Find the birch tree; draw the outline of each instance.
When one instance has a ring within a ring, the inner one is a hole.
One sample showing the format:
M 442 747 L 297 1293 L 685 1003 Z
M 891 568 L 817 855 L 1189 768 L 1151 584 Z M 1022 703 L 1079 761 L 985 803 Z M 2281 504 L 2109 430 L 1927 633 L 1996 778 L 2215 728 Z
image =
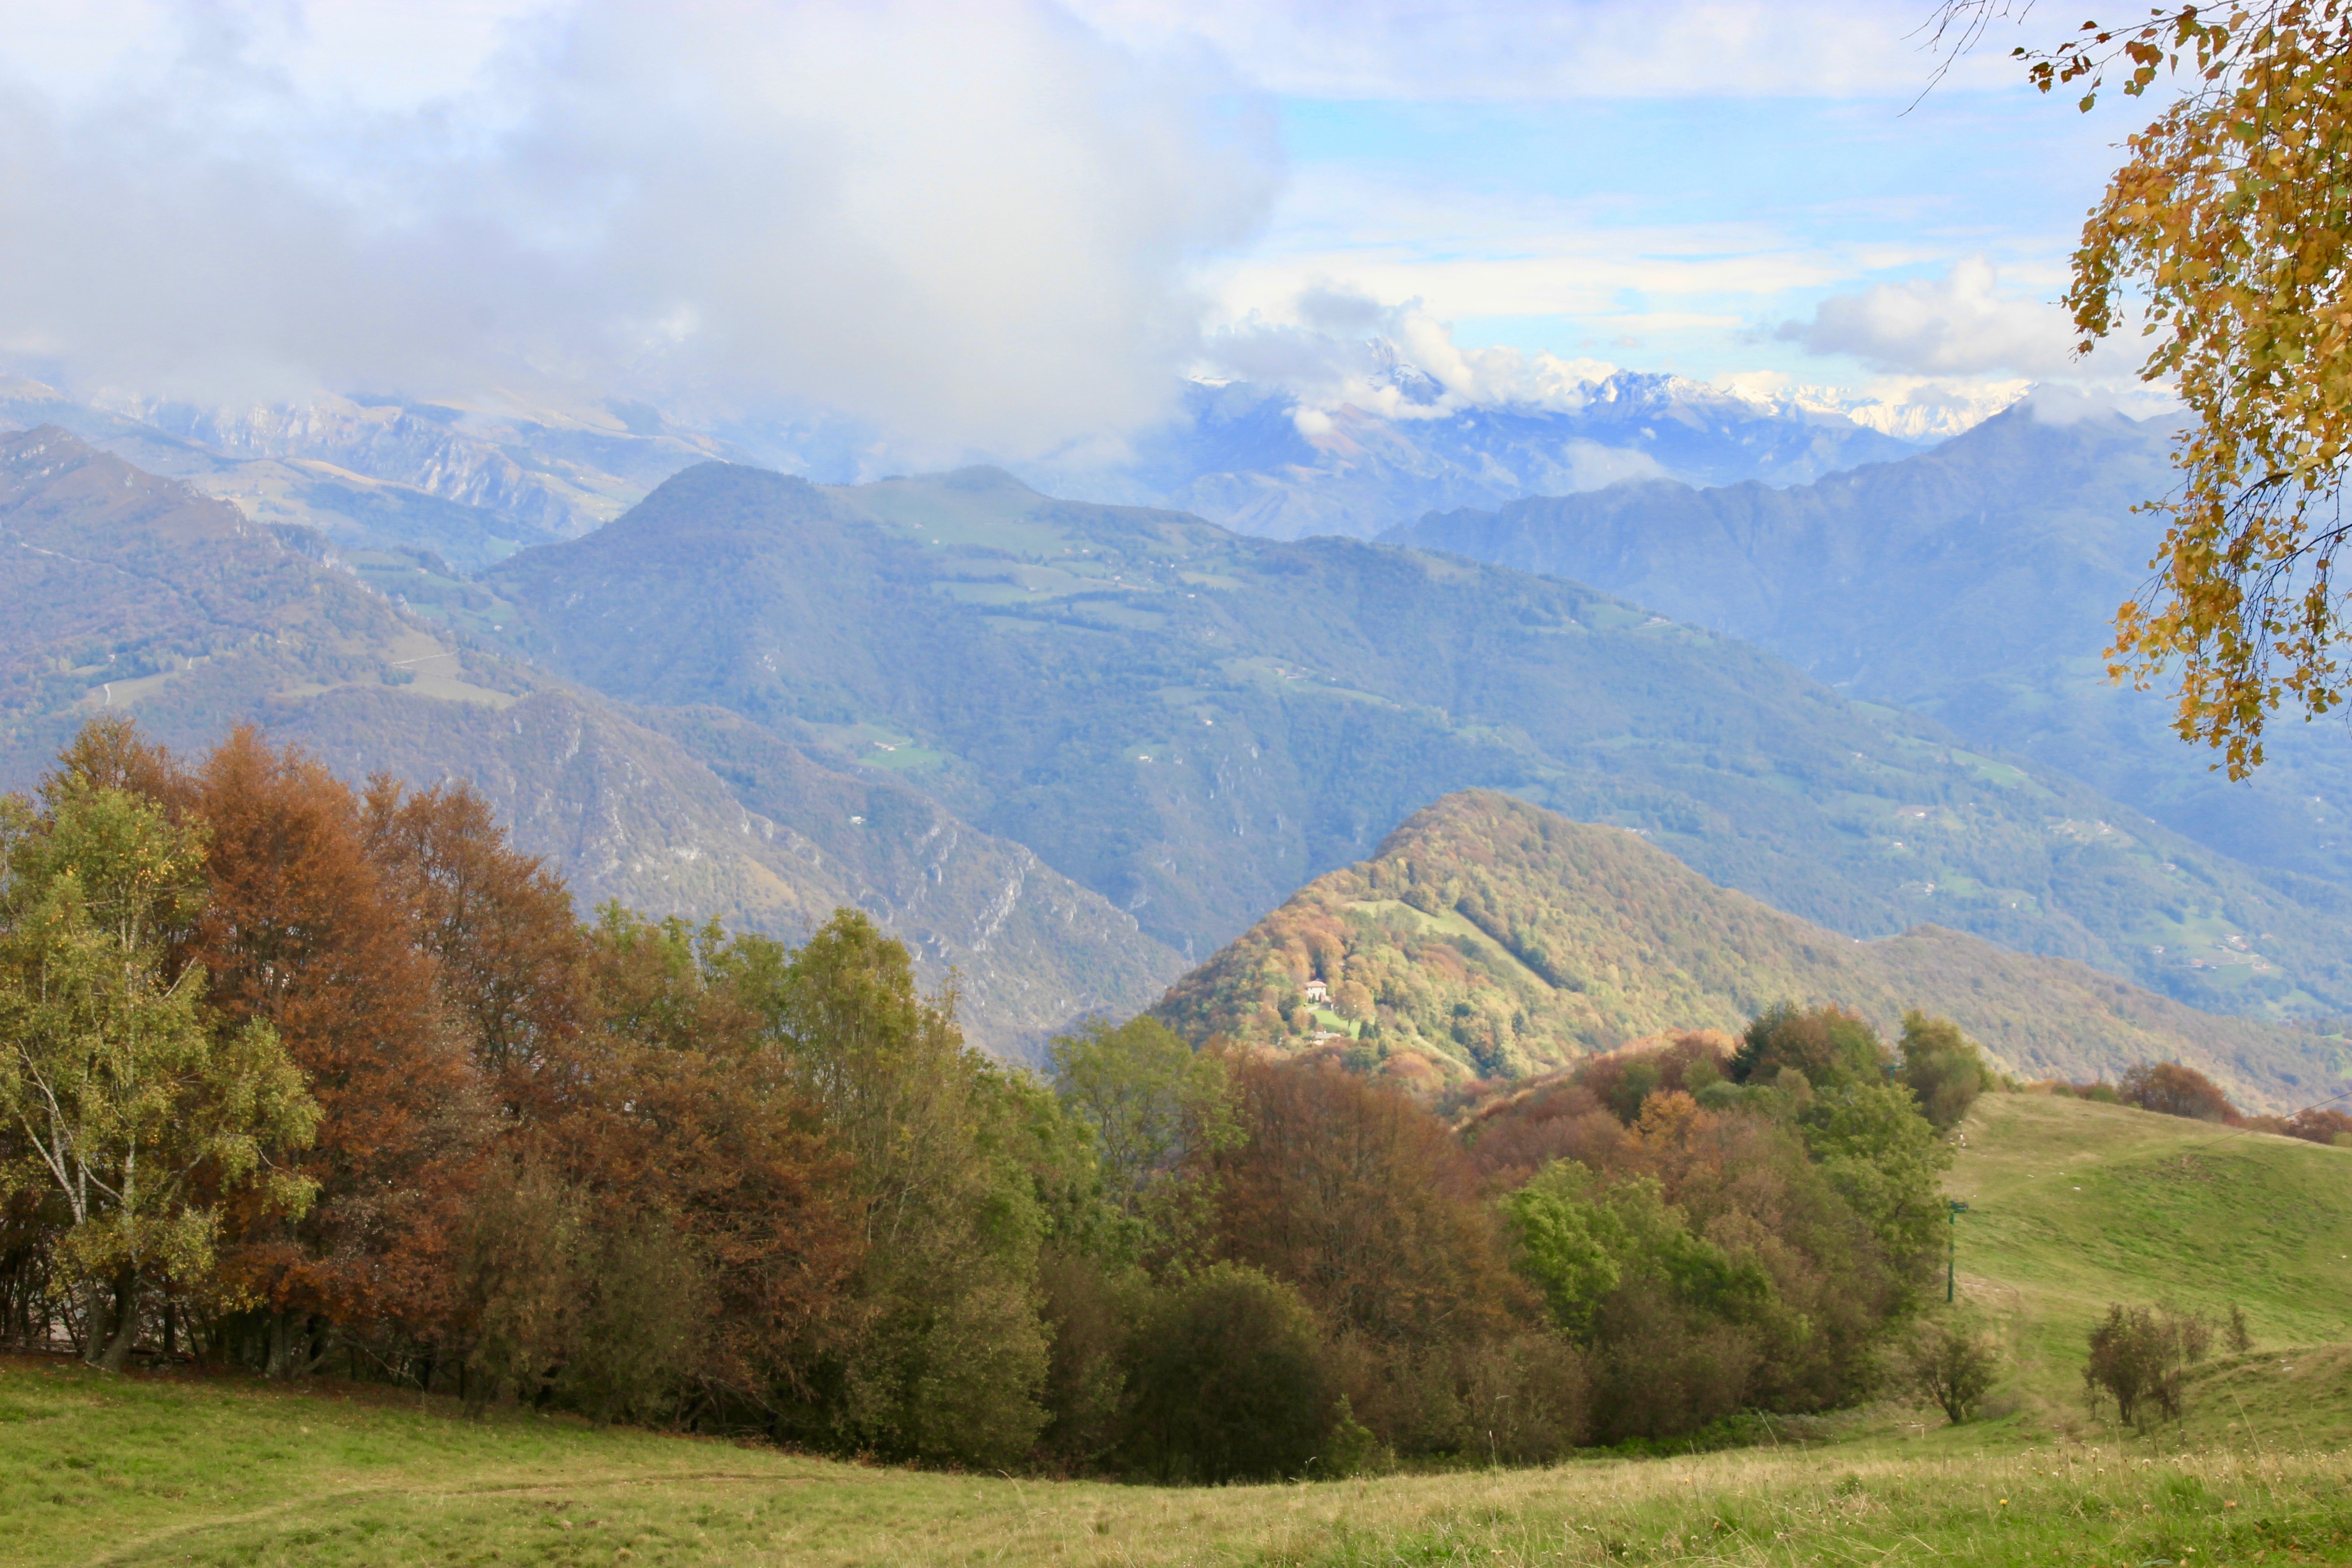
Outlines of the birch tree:
M 2241 0 L 2238 4 L 2160 5 L 2131 20 L 2085 23 L 2048 48 L 2015 47 L 2031 80 L 2043 91 L 2079 92 L 2078 108 L 2092 110 L 2113 75 L 2127 98 L 2177 87 L 2155 120 L 2126 141 L 2124 160 L 2084 223 L 2065 300 L 2083 349 L 2136 325 L 2148 344 L 2141 378 L 2176 389 L 2189 415 L 2173 452 L 2179 487 L 2143 508 L 2168 521 L 2147 592 L 2119 606 L 2108 668 L 2116 679 L 2175 687 L 2179 734 L 2213 748 L 2233 779 L 2263 763 L 2265 724 L 2282 708 L 2315 718 L 2339 707 L 2352 680 L 2344 653 L 2348 611 L 2342 555 L 2352 536 L 2342 497 L 2352 458 L 2352 0 Z M 1944 0 L 1931 25 L 1937 42 L 1964 52 L 2000 20 L 2030 21 L 2032 0 Z
M 120 1370 L 136 1341 L 144 1295 L 160 1285 L 208 1285 L 219 1223 L 213 1205 L 225 1190 L 259 1184 L 270 1201 L 299 1211 L 309 1200 L 308 1184 L 273 1168 L 271 1156 L 309 1142 L 319 1117 L 299 1074 L 267 1023 L 219 1029 L 205 1006 L 205 973 L 194 964 L 169 973 L 163 936 L 192 916 L 204 899 L 202 839 L 136 795 L 68 778 L 53 785 L 42 816 L 17 799 L 0 804 L 0 1195 L 50 1190 L 61 1200 L 66 1224 L 53 1244 L 60 1276 L 76 1282 L 83 1312 L 85 1357 L 96 1364 Z

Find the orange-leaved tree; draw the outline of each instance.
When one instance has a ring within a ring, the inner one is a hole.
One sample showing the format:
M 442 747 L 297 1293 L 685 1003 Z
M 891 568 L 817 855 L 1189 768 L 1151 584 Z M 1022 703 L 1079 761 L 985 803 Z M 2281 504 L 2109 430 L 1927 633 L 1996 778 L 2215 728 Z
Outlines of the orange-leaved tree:
M 331 1350 L 337 1329 L 381 1321 L 423 1326 L 442 1312 L 451 1226 L 465 1200 L 486 1137 L 485 1100 L 457 1023 L 441 1005 L 436 960 L 415 942 L 401 888 L 372 861 L 360 802 L 320 762 L 292 749 L 275 751 L 249 726 L 237 728 L 184 783 L 186 807 L 206 826 L 210 899 L 186 935 L 184 955 L 213 975 L 213 1003 L 231 1018 L 268 1022 L 303 1070 L 322 1113 L 316 1143 L 300 1160 L 301 1173 L 318 1184 L 318 1200 L 299 1223 L 255 1213 L 245 1217 L 230 1263 L 270 1306 L 268 1364 L 279 1375 L 304 1372 Z

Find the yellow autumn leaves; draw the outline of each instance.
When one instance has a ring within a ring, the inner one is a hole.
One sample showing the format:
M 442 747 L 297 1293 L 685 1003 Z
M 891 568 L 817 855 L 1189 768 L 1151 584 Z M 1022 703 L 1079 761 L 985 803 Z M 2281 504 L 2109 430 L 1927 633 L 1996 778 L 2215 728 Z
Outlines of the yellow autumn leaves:
M 2261 765 L 2264 721 L 2284 704 L 2317 716 L 2341 701 L 2345 673 L 2337 650 L 2345 610 L 2335 574 L 2346 529 L 2339 496 L 2352 436 L 2352 293 L 2347 293 L 2347 237 L 2352 237 L 2352 5 L 2346 0 L 2279 0 L 2222 13 L 2180 7 L 2125 33 L 2096 31 L 2032 61 L 2032 77 L 2043 89 L 2088 75 L 2094 100 L 2103 66 L 2120 54 L 2132 68 L 2124 90 L 2141 93 L 2165 70 L 2187 67 L 2191 89 L 2126 144 L 2127 158 L 2087 218 L 2066 300 L 2085 350 L 2137 316 L 2154 342 L 2140 373 L 2146 381 L 2172 381 L 2192 416 L 2175 450 L 2181 486 L 2148 508 L 2168 519 L 2149 594 L 2119 609 L 2109 671 L 2144 688 L 2167 674 L 2179 680 L 2178 731 L 2220 750 L 2233 778 Z

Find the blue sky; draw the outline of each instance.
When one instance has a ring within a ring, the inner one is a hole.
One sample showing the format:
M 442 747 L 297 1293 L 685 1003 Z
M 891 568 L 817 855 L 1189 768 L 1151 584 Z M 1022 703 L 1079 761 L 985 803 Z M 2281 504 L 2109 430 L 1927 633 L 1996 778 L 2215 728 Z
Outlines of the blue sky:
M 297 395 L 305 385 L 443 393 L 496 384 L 543 399 L 624 390 L 831 404 L 925 439 L 1039 449 L 1150 417 L 1177 371 L 1278 374 L 1327 399 L 1361 391 L 1351 339 L 1381 331 L 1470 402 L 1538 398 L 1604 363 L 1916 407 L 1993 405 L 2034 378 L 2130 385 L 2128 363 L 2074 364 L 2057 299 L 2074 232 L 2144 104 L 2085 115 L 2024 89 L 1996 37 L 1906 114 L 1936 62 L 1916 35 L 1931 0 L 1578 0 L 1527 5 L 1395 0 L 864 0 L 859 5 L 647 0 L 11 0 L 0 77 L 0 151 L 19 175 L 0 195 L 0 353 L 91 385 L 215 397 Z
M 2105 121 L 2094 122 L 2032 92 L 1934 94 L 1906 115 L 1902 102 L 1791 98 L 1594 100 L 1559 104 L 1447 104 L 1285 100 L 1281 118 L 1293 184 L 1242 269 L 1261 274 L 1309 267 L 1415 289 L 1468 340 L 1624 359 L 1708 375 L 1759 366 L 1814 373 L 1832 368 L 1767 333 L 1830 296 L 1881 281 L 1938 277 L 1957 259 L 1984 255 L 2023 297 L 2055 298 L 2067 249 L 2111 160 Z

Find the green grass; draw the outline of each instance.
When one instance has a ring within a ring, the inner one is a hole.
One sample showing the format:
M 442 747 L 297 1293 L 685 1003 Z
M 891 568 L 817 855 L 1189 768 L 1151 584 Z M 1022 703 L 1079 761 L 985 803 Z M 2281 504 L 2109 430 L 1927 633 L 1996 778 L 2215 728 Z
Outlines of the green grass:
M 1952 1184 L 1976 1208 L 1964 1220 L 1962 1288 L 1998 1314 L 2019 1354 L 1990 1419 L 1956 1429 L 1893 1405 L 1841 1417 L 1836 1441 L 1645 1460 L 1598 1457 L 1548 1469 L 1409 1475 L 1314 1484 L 1188 1490 L 917 1472 L 509 1413 L 469 1423 L 445 1399 L 330 1386 L 290 1392 L 247 1380 L 102 1375 L 54 1361 L 0 1361 L 0 1563 L 257 1565 L 745 1563 L 838 1568 L 925 1564 L 1218 1564 L 1331 1568 L 1402 1564 L 2186 1564 L 2352 1562 L 2352 1352 L 2344 1321 L 2352 1261 L 2328 1253 L 2345 1238 L 2352 1153 L 2263 1138 L 2213 1142 L 2213 1129 L 2071 1100 L 2001 1095 L 1980 1103 Z M 2106 1302 L 2165 1297 L 2206 1307 L 2238 1299 L 2253 1318 L 2261 1350 L 2204 1369 L 2186 1424 L 2147 1436 L 2120 1434 L 2084 1416 L 2073 1387 L 2082 1331 Z
M 2266 1439 L 2352 1443 L 2352 1385 L 2346 1383 L 2352 1330 L 2352 1152 L 2050 1095 L 1995 1095 L 1979 1101 L 1947 1185 L 1972 1207 L 1958 1225 L 1959 1288 L 2000 1323 L 2019 1370 L 2014 1391 L 2063 1429 L 2081 1427 L 2080 1375 L 2087 1331 L 2110 1304 L 2161 1301 L 2221 1316 L 2234 1303 L 2245 1312 L 2257 1349 L 2242 1359 L 2220 1353 L 2200 1378 L 2210 1396 L 2195 1399 L 2187 1430 L 2193 1440 L 2227 1436 L 2231 1420 L 2249 1422 Z

